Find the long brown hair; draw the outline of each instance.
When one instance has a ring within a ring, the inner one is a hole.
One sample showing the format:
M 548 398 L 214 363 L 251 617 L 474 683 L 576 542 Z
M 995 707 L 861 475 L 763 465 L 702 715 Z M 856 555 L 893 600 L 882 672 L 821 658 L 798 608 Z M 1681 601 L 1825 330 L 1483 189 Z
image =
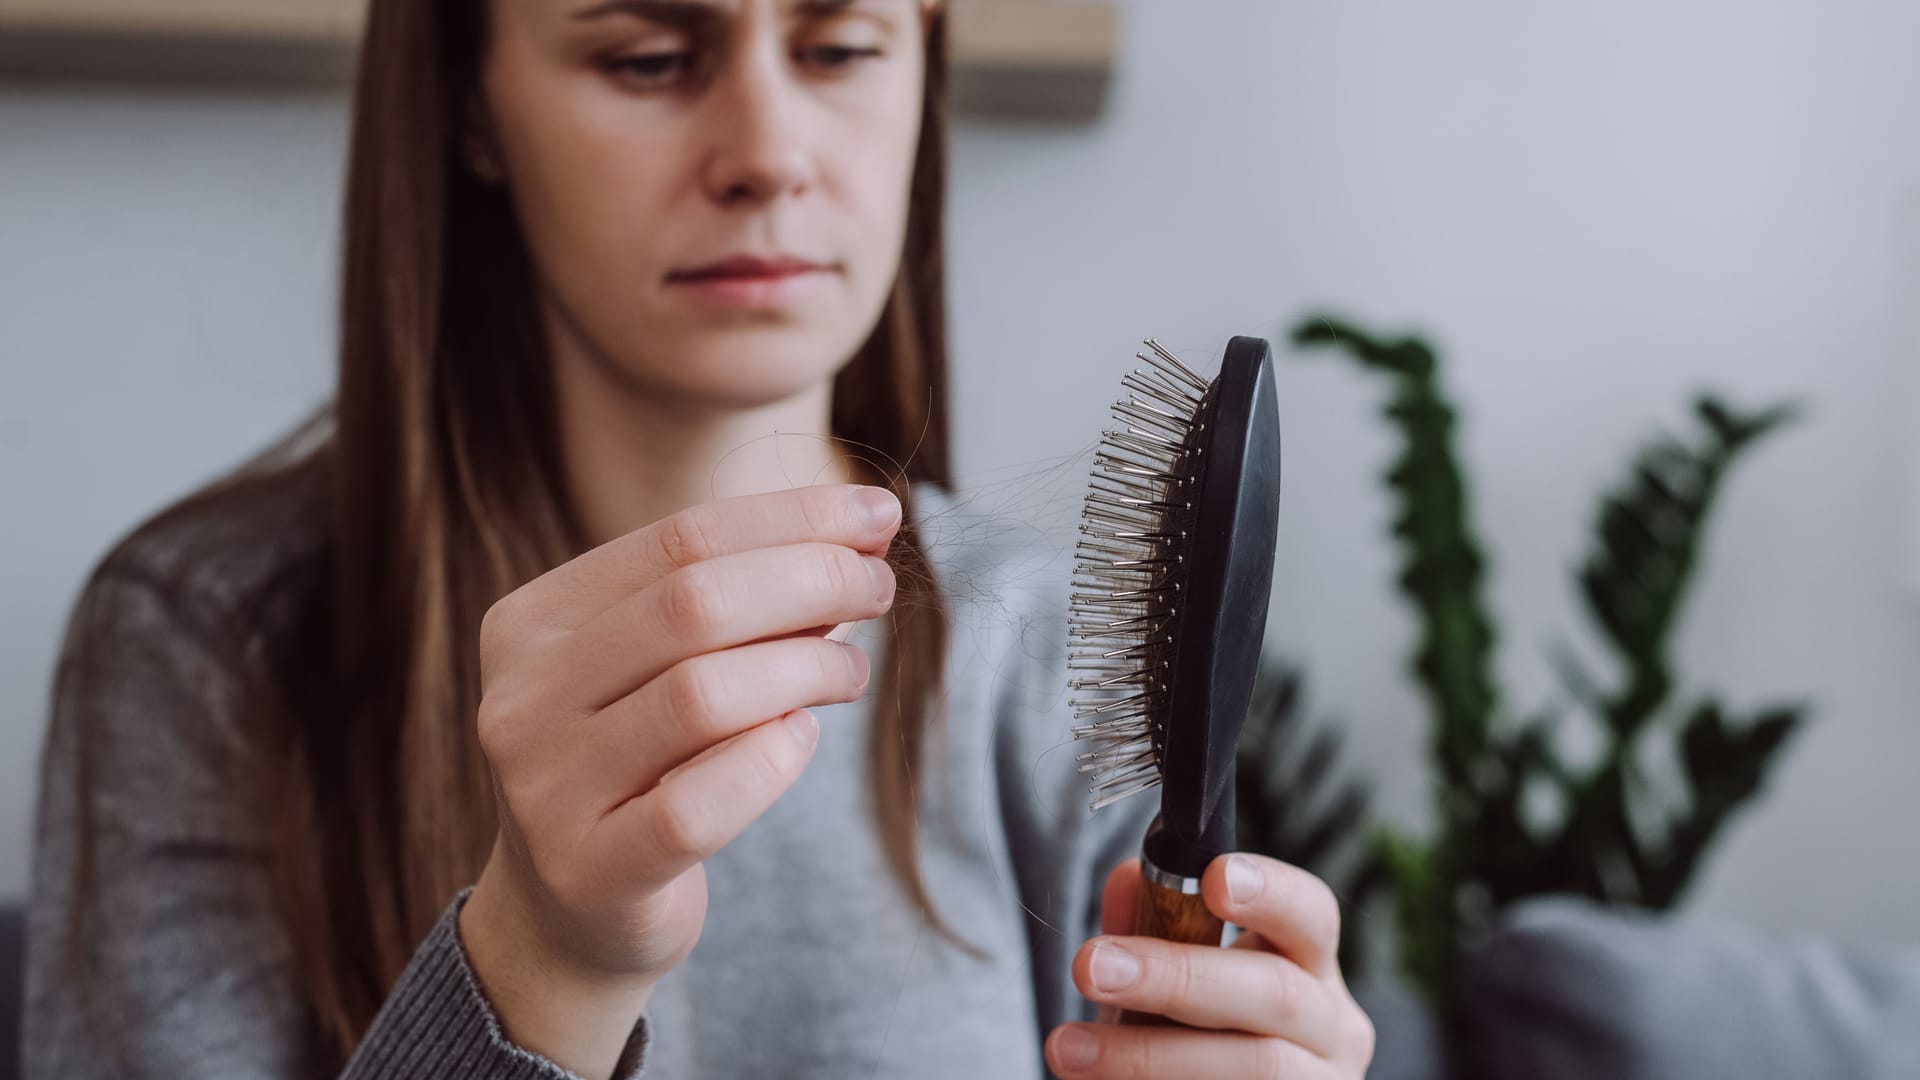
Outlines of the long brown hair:
M 583 549 L 581 533 L 564 493 L 552 386 L 529 259 L 505 190 L 480 182 L 464 166 L 462 140 L 485 46 L 485 4 L 467 0 L 372 0 L 359 59 L 345 200 L 339 384 L 329 431 L 316 450 L 241 483 L 311 482 L 327 493 L 328 534 L 299 625 L 262 710 L 278 716 L 259 778 L 273 826 L 274 888 L 315 1017 L 344 1062 L 417 946 L 454 893 L 477 878 L 497 829 L 489 772 L 475 736 L 478 622 L 494 600 Z M 943 268 L 947 80 L 943 16 L 935 12 L 927 40 L 926 93 L 902 265 L 875 331 L 834 383 L 833 433 L 881 464 L 868 479 L 891 484 L 910 512 L 890 555 L 901 581 L 885 657 L 877 657 L 869 765 L 878 831 L 892 871 L 912 904 L 949 938 L 918 872 L 914 774 L 939 714 L 948 612 L 913 524 L 910 482 L 949 483 Z

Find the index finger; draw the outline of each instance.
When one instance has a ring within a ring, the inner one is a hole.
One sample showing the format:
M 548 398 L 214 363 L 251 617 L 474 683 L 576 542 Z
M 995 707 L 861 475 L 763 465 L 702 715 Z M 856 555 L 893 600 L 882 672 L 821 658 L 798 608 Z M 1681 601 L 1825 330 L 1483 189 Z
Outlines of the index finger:
M 520 614 L 541 624 L 571 630 L 677 569 L 721 556 L 767 547 L 810 542 L 837 543 L 867 554 L 882 554 L 901 524 L 902 510 L 899 499 L 882 487 L 835 484 L 741 496 L 695 505 L 607 542 L 542 575 L 526 589 Z

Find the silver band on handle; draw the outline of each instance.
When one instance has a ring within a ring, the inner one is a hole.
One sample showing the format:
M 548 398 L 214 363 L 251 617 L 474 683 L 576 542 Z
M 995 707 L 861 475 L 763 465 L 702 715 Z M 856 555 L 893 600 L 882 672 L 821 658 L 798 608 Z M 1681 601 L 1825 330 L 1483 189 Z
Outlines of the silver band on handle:
M 1141 861 L 1142 878 L 1168 890 L 1185 895 L 1195 895 L 1201 893 L 1201 879 L 1173 874 L 1161 869 L 1143 855 Z

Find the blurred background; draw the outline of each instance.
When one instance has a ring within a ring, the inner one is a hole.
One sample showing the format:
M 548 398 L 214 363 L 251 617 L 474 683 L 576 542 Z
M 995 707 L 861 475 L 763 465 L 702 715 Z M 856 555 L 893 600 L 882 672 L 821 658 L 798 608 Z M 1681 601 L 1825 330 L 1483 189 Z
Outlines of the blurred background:
M 1593 648 L 1573 576 L 1593 537 L 1596 500 L 1657 430 L 1689 431 L 1691 394 L 1707 388 L 1748 409 L 1793 400 L 1805 413 L 1732 469 L 1703 540 L 1691 599 L 1673 642 L 1676 667 L 1738 709 L 1803 700 L 1807 719 L 1702 863 L 1688 909 L 1731 924 L 1874 949 L 1920 948 L 1920 784 L 1920 239 L 1920 5 L 1902 0 L 1650 0 L 1548 5 L 1516 0 L 1128 0 L 1098 105 L 1060 116 L 961 115 L 953 141 L 950 284 L 959 474 L 991 491 L 1086 448 L 1143 336 L 1204 357 L 1237 333 L 1275 341 L 1289 456 L 1270 647 L 1308 675 L 1309 711 L 1339 720 L 1342 765 L 1371 784 L 1373 816 L 1417 835 L 1433 823 L 1427 708 L 1407 668 L 1419 623 L 1398 591 L 1385 472 L 1398 443 L 1379 413 L 1388 387 L 1352 364 L 1300 355 L 1288 337 L 1307 313 L 1335 311 L 1388 334 L 1417 333 L 1441 352 L 1500 634 L 1495 673 L 1520 709 L 1558 694 L 1553 647 Z M 0 82 L 0 567 L 0 896 L 24 892 L 34 774 L 58 632 L 84 573 L 117 534 L 279 432 L 323 398 L 331 375 L 333 273 L 347 101 L 344 83 L 133 81 L 20 75 Z

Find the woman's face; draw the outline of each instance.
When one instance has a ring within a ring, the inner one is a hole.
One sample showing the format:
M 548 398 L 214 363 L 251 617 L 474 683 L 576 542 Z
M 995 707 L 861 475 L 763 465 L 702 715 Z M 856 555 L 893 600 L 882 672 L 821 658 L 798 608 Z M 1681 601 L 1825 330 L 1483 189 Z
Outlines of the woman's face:
M 483 74 L 485 135 L 517 209 L 559 348 L 575 348 L 631 386 L 716 407 L 750 407 L 779 400 L 830 378 L 870 334 L 898 270 L 922 105 L 926 0 L 492 0 L 491 36 Z

